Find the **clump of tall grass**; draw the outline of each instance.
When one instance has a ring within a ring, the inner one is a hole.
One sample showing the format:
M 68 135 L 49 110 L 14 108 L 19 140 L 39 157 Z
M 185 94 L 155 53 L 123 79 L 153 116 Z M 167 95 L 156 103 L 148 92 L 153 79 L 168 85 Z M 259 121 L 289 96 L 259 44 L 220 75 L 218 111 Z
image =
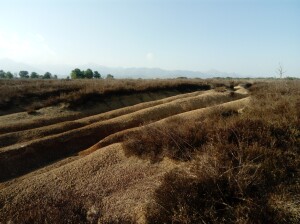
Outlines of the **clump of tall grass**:
M 127 137 L 124 143 L 125 152 L 127 156 L 134 155 L 147 159 L 149 158 L 153 162 L 157 162 L 166 157 L 177 160 L 183 161 L 187 161 L 191 159 L 194 152 L 196 148 L 199 148 L 208 141 L 208 135 L 204 132 L 207 130 L 204 126 L 200 129 L 193 123 L 189 121 L 181 119 L 173 119 L 167 126 L 163 125 L 154 125 L 147 127 L 143 128 L 141 132 L 134 132 Z

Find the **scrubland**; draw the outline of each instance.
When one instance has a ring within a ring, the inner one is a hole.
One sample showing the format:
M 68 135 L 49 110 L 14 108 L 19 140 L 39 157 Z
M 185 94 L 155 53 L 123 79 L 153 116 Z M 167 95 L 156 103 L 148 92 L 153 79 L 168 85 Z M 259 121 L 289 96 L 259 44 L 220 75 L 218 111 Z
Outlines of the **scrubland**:
M 5 114 L 13 112 L 20 112 L 25 110 L 29 112 L 48 106 L 55 105 L 59 103 L 64 103 L 71 104 L 67 105 L 74 108 L 86 103 L 85 101 L 99 100 L 112 95 L 117 95 L 139 93 L 151 91 L 152 92 L 164 90 L 181 90 L 183 91 L 199 89 L 200 86 L 203 89 L 209 89 L 210 85 L 206 81 L 192 80 L 180 80 L 176 79 L 170 80 L 129 80 L 131 79 L 123 80 L 105 79 L 99 80 L 83 80 L 85 79 L 77 80 L 28 80 L 24 79 L 14 80 L 7 79 L 5 80 L 0 80 L 0 107 L 2 114 Z
M 10 222 L 15 223 L 300 223 L 300 191 L 299 180 L 300 158 L 299 154 L 300 138 L 300 80 L 270 80 L 266 81 L 248 80 L 196 80 L 113 80 L 85 81 L 49 80 L 45 81 L 1 80 L 0 153 L 0 223 Z

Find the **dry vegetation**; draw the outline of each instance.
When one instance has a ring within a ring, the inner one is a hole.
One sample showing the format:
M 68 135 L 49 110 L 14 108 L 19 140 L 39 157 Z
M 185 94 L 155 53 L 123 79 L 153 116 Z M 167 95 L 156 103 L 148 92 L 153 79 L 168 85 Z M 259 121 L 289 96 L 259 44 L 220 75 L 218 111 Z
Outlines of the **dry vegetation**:
M 0 81 L 9 86 L 1 85 L 4 95 L 0 97 L 3 106 L 9 111 L 7 105 L 17 103 L 19 99 L 30 96 L 43 98 L 43 94 L 51 96 L 51 104 L 47 96 L 39 107 L 61 103 L 69 103 L 71 109 L 91 99 L 95 102 L 108 96 L 176 89 L 178 93 L 174 96 L 142 103 L 71 121 L 58 122 L 50 126 L 43 126 L 41 121 L 36 128 L 28 129 L 27 123 L 19 123 L 20 128 L 0 134 L 0 154 L 0 222 L 27 223 L 300 223 L 300 121 L 300 81 L 281 80 L 250 83 L 224 80 L 123 80 L 75 81 L 57 80 L 33 82 L 28 80 Z M 29 119 L 37 115 L 27 115 Z M 1 130 L 11 130 L 7 126 Z M 11 114 L 3 117 L 11 118 Z
M 155 202 L 149 208 L 147 216 L 149 223 L 300 223 L 300 190 L 299 181 L 300 157 L 299 153 L 300 141 L 300 89 L 299 82 L 273 82 L 271 83 L 257 83 L 251 88 L 252 96 L 251 106 L 244 109 L 241 113 L 232 110 L 213 113 L 206 119 L 192 120 L 176 120 L 166 126 L 157 125 L 128 137 L 124 145 L 128 155 L 134 155 L 156 161 L 166 156 L 176 160 L 190 160 L 189 164 L 180 169 L 176 169 L 166 174 L 161 185 L 155 192 Z
M 180 79 L 168 80 L 97 80 L 26 80 L 22 79 L 18 80 L 0 80 L 0 115 L 15 112 L 27 111 L 32 114 L 37 109 L 43 108 L 43 107 L 56 105 L 60 103 L 67 103 L 69 108 L 74 109 L 79 106 L 82 106 L 88 102 L 95 102 L 109 96 L 116 95 L 129 94 L 145 92 L 154 92 L 164 90 L 176 90 L 184 92 L 199 90 L 206 90 L 211 88 L 211 85 L 204 81 L 198 80 L 182 80 Z

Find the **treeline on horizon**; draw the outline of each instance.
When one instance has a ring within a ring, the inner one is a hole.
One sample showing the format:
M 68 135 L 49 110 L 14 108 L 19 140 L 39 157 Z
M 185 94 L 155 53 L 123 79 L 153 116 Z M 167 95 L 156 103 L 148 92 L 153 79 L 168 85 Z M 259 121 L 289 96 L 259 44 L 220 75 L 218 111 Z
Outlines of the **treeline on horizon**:
M 94 71 L 90 69 L 85 70 L 81 70 L 79 68 L 73 69 L 70 74 L 70 75 L 65 78 L 60 78 L 56 75 L 51 74 L 50 72 L 46 72 L 42 75 L 38 74 L 37 72 L 33 72 L 29 73 L 29 72 L 25 70 L 19 71 L 19 73 L 15 73 L 13 74 L 9 71 L 5 72 L 4 70 L 0 70 L 0 79 L 19 79 L 17 78 L 24 79 L 76 79 L 104 79 L 101 74 L 97 71 Z M 212 79 L 277 79 L 279 78 L 273 77 L 244 77 L 246 78 L 238 77 L 212 77 Z M 300 79 L 297 77 L 292 77 L 288 76 L 286 77 L 280 77 L 279 79 L 294 80 Z M 114 79 L 114 76 L 110 74 L 105 75 L 105 79 Z M 177 77 L 177 79 L 187 79 L 187 77 Z
M 53 75 L 49 72 L 44 73 L 46 74 L 41 75 L 36 72 L 32 72 L 30 73 L 27 71 L 23 70 L 13 74 L 9 71 L 5 72 L 4 70 L 0 70 L 0 79 L 11 79 L 15 78 L 28 79 L 58 79 L 58 75 Z M 77 68 L 73 70 L 72 70 L 69 77 L 68 75 L 66 79 L 70 79 L 70 77 L 73 79 L 102 79 L 101 75 L 98 71 L 94 71 L 90 69 L 85 70 L 81 70 Z M 106 74 L 106 79 L 112 79 L 115 77 L 114 76 L 110 74 Z
M 44 73 L 44 75 L 40 75 L 36 72 L 31 72 L 30 75 L 28 71 L 20 71 L 19 73 L 15 73 L 13 74 L 9 71 L 6 72 L 2 70 L 0 70 L 0 79 L 11 79 L 15 78 L 28 79 L 28 78 L 35 79 L 58 79 L 57 75 L 53 75 L 49 72 Z

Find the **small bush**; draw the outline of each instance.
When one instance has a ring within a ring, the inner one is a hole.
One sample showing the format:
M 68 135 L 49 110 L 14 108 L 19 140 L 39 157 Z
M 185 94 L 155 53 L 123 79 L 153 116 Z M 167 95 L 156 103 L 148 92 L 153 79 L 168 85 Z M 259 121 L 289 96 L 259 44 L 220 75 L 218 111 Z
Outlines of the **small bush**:
M 226 92 L 227 90 L 228 89 L 224 86 L 220 86 L 222 87 L 216 87 L 215 90 L 217 92 Z
M 145 128 L 141 132 L 136 132 L 128 136 L 123 145 L 127 156 L 134 155 L 138 156 L 142 158 L 150 158 L 151 161 L 154 162 L 160 161 L 163 157 L 168 157 L 177 160 L 186 161 L 192 158 L 196 148 L 199 148 L 208 141 L 208 136 L 206 132 L 209 128 L 203 123 L 198 126 L 191 122 L 183 119 L 176 119 L 166 125 L 166 124 L 153 125 L 149 127 Z

